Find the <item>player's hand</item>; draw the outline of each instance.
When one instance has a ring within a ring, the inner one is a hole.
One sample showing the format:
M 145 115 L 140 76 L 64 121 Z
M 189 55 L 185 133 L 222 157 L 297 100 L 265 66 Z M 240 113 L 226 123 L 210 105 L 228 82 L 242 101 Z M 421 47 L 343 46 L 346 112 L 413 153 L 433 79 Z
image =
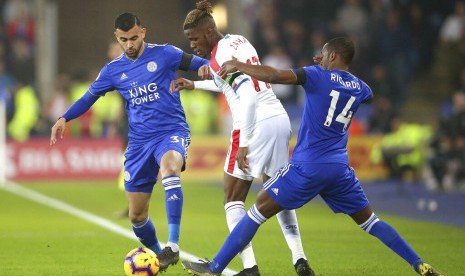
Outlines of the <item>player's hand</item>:
M 323 55 L 316 55 L 318 56 L 314 56 L 313 59 L 313 60 L 315 64 L 319 64 L 320 66 L 323 57 L 321 56 Z
M 184 89 L 190 90 L 194 89 L 194 82 L 188 79 L 183 78 L 179 78 L 175 80 L 173 80 L 170 84 L 170 92 L 180 91 Z
M 239 147 L 236 158 L 237 162 L 238 162 L 238 166 L 243 172 L 248 173 L 249 163 L 249 161 L 247 157 L 248 149 L 248 147 Z
M 52 145 L 56 144 L 57 138 L 58 137 L 61 139 L 63 139 L 66 125 L 66 120 L 62 117 L 58 119 L 52 128 L 51 131 L 50 145 Z
M 238 61 L 237 62 L 237 58 L 233 57 L 232 60 L 227 61 L 223 63 L 218 74 L 220 77 L 224 79 L 225 78 L 227 74 L 233 73 L 237 71 L 238 71 L 236 65 Z
M 198 70 L 198 77 L 202 80 L 207 80 L 211 79 L 211 77 L 210 66 L 206 65 L 202 65 Z

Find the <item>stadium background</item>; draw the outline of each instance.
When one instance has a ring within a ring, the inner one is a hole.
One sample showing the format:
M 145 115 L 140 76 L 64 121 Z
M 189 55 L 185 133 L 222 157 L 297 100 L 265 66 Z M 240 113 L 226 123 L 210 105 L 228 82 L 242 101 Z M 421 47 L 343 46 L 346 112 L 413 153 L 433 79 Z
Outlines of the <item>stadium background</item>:
M 389 173 L 381 162 L 372 157 L 373 146 L 389 131 L 388 124 L 392 117 L 401 114 L 404 123 L 428 125 L 424 139 L 414 138 L 414 142 L 423 146 L 422 151 L 430 151 L 425 142 L 437 125 L 442 105 L 448 103 L 451 92 L 456 88 L 460 69 L 465 67 L 463 59 L 455 59 L 455 65 L 443 68 L 444 56 L 453 55 L 441 40 L 439 33 L 446 18 L 454 13 L 455 1 L 409 1 L 355 0 L 316 1 L 308 2 L 295 0 L 287 2 L 277 1 L 214 1 L 216 17 L 222 31 L 243 34 L 255 44 L 263 62 L 284 67 L 296 67 L 311 63 L 311 56 L 319 51 L 322 42 L 329 37 L 342 34 L 352 36 L 358 44 L 359 51 L 352 70 L 363 77 L 372 86 L 377 98 L 372 107 L 361 110 L 353 121 L 350 147 L 352 162 L 362 180 L 385 179 Z M 35 155 L 37 160 L 48 160 L 46 149 L 34 151 L 23 141 L 29 138 L 47 137 L 50 126 L 65 107 L 57 103 L 65 96 L 67 105 L 78 97 L 108 59 L 107 54 L 108 43 L 113 40 L 112 27 L 115 16 L 123 11 L 131 11 L 139 14 L 148 30 L 147 41 L 157 43 L 171 43 L 189 52 L 189 47 L 182 33 L 182 25 L 185 14 L 193 7 L 195 1 L 140 1 L 136 3 L 121 1 L 63 1 L 41 0 L 35 1 L 12 0 L 2 1 L 4 61 L 7 77 L 30 84 L 37 101 L 32 103 L 14 103 L 19 85 L 3 84 L 4 92 L 10 99 L 7 128 L 8 146 L 6 172 L 12 179 L 22 179 L 24 170 L 33 168 L 34 172 L 24 172 L 26 178 L 46 169 L 47 165 L 34 169 L 34 162 L 23 161 Z M 183 93 L 186 113 L 194 135 L 208 136 L 197 140 L 213 139 L 227 137 L 229 129 L 228 112 L 221 95 L 206 93 Z M 101 111 L 84 117 L 71 125 L 70 136 L 79 138 L 83 137 L 121 139 L 125 134 L 117 135 L 107 124 L 118 124 L 115 112 Z M 299 125 L 302 95 L 298 89 L 287 90 L 277 86 L 276 91 L 290 114 L 295 133 Z M 391 17 L 398 19 L 399 30 L 384 36 L 395 42 L 387 43 L 379 36 L 383 24 L 388 25 Z M 14 50 L 20 40 L 26 40 L 28 56 L 17 62 Z M 17 29 L 12 31 L 15 13 L 19 14 L 18 25 L 31 23 L 35 36 Z M 19 113 L 25 109 L 31 118 L 21 120 L 21 114 L 14 118 L 14 112 Z M 208 160 L 192 160 L 195 164 L 209 164 Z M 111 104 L 101 105 L 100 110 L 112 108 Z M 426 164 L 427 154 L 417 163 Z M 222 142 L 214 151 L 221 154 Z M 192 144 L 193 150 L 204 142 Z M 114 140 L 113 146 L 117 149 L 119 142 Z M 380 25 L 377 29 L 369 28 L 370 25 Z M 415 178 L 422 174 L 418 168 Z M 192 159 L 198 158 L 195 154 L 191 154 Z M 219 165 L 213 171 L 220 171 Z M 405 36 L 409 41 L 402 41 Z
M 139 15 L 148 29 L 147 42 L 170 43 L 190 52 L 181 27 L 186 13 L 193 8 L 195 1 L 176 0 L 172 1 L 146 0 L 127 1 L 105 0 L 2 0 L 0 4 L 0 60 L 5 69 L 0 75 L 0 102 L 6 103 L 6 123 L 0 141 L 0 177 L 9 179 L 0 188 L 0 241 L 0 275 L 117 275 L 121 272 L 120 257 L 138 243 L 116 238 L 103 229 L 70 219 L 68 215 L 38 206 L 34 201 L 47 205 L 58 199 L 66 204 L 56 204 L 66 212 L 68 204 L 101 216 L 129 230 L 127 221 L 112 217 L 112 212 L 125 207 L 124 197 L 116 184 L 121 167 L 121 156 L 124 146 L 124 119 L 113 112 L 101 113 L 95 110 L 70 124 L 66 139 L 51 149 L 48 141 L 50 126 L 75 97 L 84 91 L 99 69 L 108 60 L 107 49 L 113 38 L 113 20 L 121 12 L 130 11 Z M 344 34 L 340 24 L 359 22 L 365 32 L 355 28 L 350 34 L 362 46 L 352 69 L 373 87 L 377 99 L 371 108 L 362 110 L 352 125 L 349 146 L 352 167 L 356 168 L 375 210 L 389 214 L 388 218 L 410 242 L 449 275 L 463 275 L 463 259 L 465 194 L 460 183 L 454 183 L 446 192 L 438 192 L 428 173 L 427 160 L 435 153 L 428 144 L 440 125 L 439 118 L 450 109 L 450 96 L 454 91 L 465 88 L 465 78 L 460 82 L 460 73 L 465 67 L 465 31 L 454 41 L 444 40 L 439 33 L 447 19 L 454 14 L 457 1 L 413 0 L 311 0 L 225 0 L 213 1 L 218 22 L 223 33 L 241 33 L 252 41 L 264 61 L 274 65 L 295 67 L 311 63 L 309 59 L 329 36 Z M 223 159 L 228 144 L 229 114 L 221 95 L 200 91 L 181 94 L 193 135 L 192 144 L 189 150 L 188 169 L 182 176 L 186 187 L 186 211 L 182 225 L 194 239 L 183 239 L 185 248 L 199 254 L 212 256 L 227 232 L 221 205 L 221 186 Z M 390 252 L 381 250 L 378 244 L 369 240 L 350 222 L 332 215 L 317 198 L 315 205 L 298 210 L 305 246 L 318 269 L 330 275 L 394 275 L 409 275 L 405 265 Z M 398 114 L 407 125 L 421 129 L 409 137 L 422 153 L 417 171 L 394 179 L 388 168 L 373 156 L 375 146 L 394 133 L 384 127 L 390 118 Z M 280 275 L 287 262 L 275 259 L 275 248 L 282 245 L 264 241 L 264 237 L 281 235 L 266 225 L 256 240 L 259 261 L 268 264 L 264 275 Z M 298 129 L 301 106 L 301 91 L 275 88 L 290 115 L 294 131 Z M 353 247 L 363 243 L 377 253 L 345 263 L 347 255 L 354 255 Z M 368 27 L 382 26 L 397 15 L 403 27 L 393 34 Z M 15 183 L 51 197 L 37 200 L 30 191 L 11 185 Z M 106 97 L 103 101 L 115 103 L 98 109 L 119 110 L 117 100 Z M 207 220 L 219 227 L 199 228 L 199 221 Z M 166 235 L 164 221 L 159 221 L 160 236 Z M 181 268 L 175 268 L 169 275 L 182 275 Z M 153 200 L 154 210 L 164 208 L 158 201 Z M 112 118 L 111 122 L 101 120 L 105 114 Z M 232 265 L 238 270 L 240 266 L 237 260 Z M 153 198 L 162 196 L 159 188 Z M 26 265 L 22 256 L 29 256 Z M 192 73 L 179 76 L 195 77 Z M 363 25 L 358 19 L 365 17 Z

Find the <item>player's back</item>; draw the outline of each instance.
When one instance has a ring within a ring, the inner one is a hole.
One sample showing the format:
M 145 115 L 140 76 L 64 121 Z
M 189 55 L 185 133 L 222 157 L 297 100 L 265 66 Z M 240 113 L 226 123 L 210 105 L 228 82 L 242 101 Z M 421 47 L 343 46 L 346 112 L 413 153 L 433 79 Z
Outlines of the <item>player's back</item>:
M 301 125 L 299 132 L 297 144 L 293 154 L 292 160 L 302 162 L 344 163 L 348 165 L 348 159 L 346 146 L 348 137 L 348 130 L 351 120 L 361 103 L 365 102 L 372 97 L 371 89 L 362 81 L 348 72 L 337 70 L 325 70 L 318 66 L 303 67 L 306 74 L 306 82 L 303 86 L 305 90 L 305 102 Z
M 217 73 L 224 62 L 235 58 L 240 61 L 252 64 L 260 64 L 257 52 L 247 39 L 239 35 L 232 35 L 228 34 L 218 42 L 217 46 L 213 49 L 210 61 L 210 65 L 215 82 L 223 91 L 230 107 L 233 118 L 233 127 L 237 127 L 237 114 L 241 109 L 238 95 L 235 91 L 240 85 L 248 85 L 252 88 L 249 92 L 257 94 L 256 111 L 256 122 L 281 114 L 287 114 L 281 103 L 277 98 L 272 89 L 270 84 L 257 80 L 245 75 L 239 76 L 234 82 L 230 82 L 230 79 L 223 80 Z M 233 73 L 231 76 L 235 76 Z

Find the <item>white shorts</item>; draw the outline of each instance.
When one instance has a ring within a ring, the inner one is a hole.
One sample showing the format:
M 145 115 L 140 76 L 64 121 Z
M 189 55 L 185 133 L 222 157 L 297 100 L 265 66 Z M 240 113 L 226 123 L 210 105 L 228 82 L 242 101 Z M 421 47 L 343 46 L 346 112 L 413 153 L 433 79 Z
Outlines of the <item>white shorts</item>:
M 260 121 L 256 124 L 251 137 L 249 139 L 249 146 L 247 156 L 249 163 L 249 174 L 244 173 L 238 166 L 236 159 L 237 150 L 239 145 L 240 130 L 231 130 L 230 146 L 226 157 L 224 169 L 226 173 L 238 178 L 246 180 L 253 180 L 253 178 L 258 178 L 265 174 L 272 177 L 278 169 L 283 165 L 289 161 L 289 142 L 292 134 L 290 122 L 289 118 L 286 113 Z

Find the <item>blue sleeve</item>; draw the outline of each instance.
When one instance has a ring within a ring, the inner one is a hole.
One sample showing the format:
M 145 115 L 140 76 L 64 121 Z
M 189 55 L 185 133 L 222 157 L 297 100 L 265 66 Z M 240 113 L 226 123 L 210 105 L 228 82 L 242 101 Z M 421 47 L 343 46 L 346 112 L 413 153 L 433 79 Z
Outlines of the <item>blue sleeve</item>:
M 365 90 L 364 97 L 362 100 L 362 103 L 367 103 L 367 104 L 372 102 L 374 96 L 372 91 L 371 89 L 365 82 L 361 81 L 363 84 L 365 88 L 363 89 Z
M 299 74 L 305 74 L 304 78 L 301 75 L 301 79 L 304 79 L 304 83 L 300 83 L 304 89 L 307 94 L 310 90 L 311 92 L 311 87 L 316 83 L 317 83 L 320 78 L 320 73 L 319 67 L 315 66 L 306 66 L 300 68 L 295 71 L 296 73 L 300 70 Z
M 85 113 L 98 99 L 99 97 L 87 91 L 84 95 L 73 104 L 70 107 L 62 116 L 66 121 L 69 121 L 78 117 Z
M 115 90 L 115 87 L 114 87 L 111 79 L 110 68 L 109 64 L 106 64 L 101 70 L 95 81 L 93 82 L 89 88 L 89 93 L 90 91 L 93 95 L 100 96 L 104 96 L 106 92 Z
M 188 71 L 186 70 L 196 71 L 203 65 L 208 65 L 209 61 L 198 56 L 186 53 L 177 47 L 166 43 L 165 52 L 166 56 L 171 61 L 170 66 L 174 71 L 181 70 Z
M 169 68 L 173 70 L 173 71 L 177 71 L 179 68 L 181 64 L 183 55 L 184 52 L 180 49 L 179 48 L 169 44 L 165 44 L 164 51 L 164 57 L 167 61 L 167 64 L 169 64 Z
M 197 71 L 200 67 L 204 65 L 208 65 L 209 63 L 209 61 L 205 59 L 195 55 L 192 55 L 193 58 L 192 59 L 190 63 L 189 70 L 193 71 Z

